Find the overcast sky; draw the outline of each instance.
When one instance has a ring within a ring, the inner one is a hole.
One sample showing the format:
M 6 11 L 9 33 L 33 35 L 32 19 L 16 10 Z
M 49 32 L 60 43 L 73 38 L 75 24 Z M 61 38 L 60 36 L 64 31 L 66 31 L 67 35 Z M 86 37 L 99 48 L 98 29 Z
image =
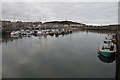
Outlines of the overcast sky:
M 63 20 L 68 20 L 75 21 L 88 24 L 113 24 L 118 23 L 118 3 L 116 2 L 3 2 L 2 5 L 2 19 L 4 19 L 13 20 L 15 15 L 15 19 L 19 20 L 28 21 L 40 21 L 44 22 L 46 17 L 46 21 Z

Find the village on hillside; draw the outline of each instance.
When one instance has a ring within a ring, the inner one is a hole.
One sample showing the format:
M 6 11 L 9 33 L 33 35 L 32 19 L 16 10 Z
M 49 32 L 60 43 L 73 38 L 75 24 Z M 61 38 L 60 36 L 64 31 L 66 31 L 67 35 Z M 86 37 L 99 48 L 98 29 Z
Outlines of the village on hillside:
M 70 21 L 65 20 L 67 21 L 58 21 L 44 22 L 45 23 L 39 22 L 28 22 L 18 21 L 14 22 L 5 20 L 0 20 L 0 25 L 1 23 L 0 27 L 0 31 L 1 29 L 3 34 L 8 34 L 13 31 L 18 30 L 25 29 L 23 30 L 30 29 L 28 30 L 41 29 L 67 29 L 65 28 L 70 29 L 68 28 L 72 29 L 71 28 L 77 29 L 81 29 L 94 30 L 104 30 L 115 31 L 120 30 L 120 28 L 117 24 L 111 25 L 104 25 L 98 26 L 88 25 L 81 23 Z

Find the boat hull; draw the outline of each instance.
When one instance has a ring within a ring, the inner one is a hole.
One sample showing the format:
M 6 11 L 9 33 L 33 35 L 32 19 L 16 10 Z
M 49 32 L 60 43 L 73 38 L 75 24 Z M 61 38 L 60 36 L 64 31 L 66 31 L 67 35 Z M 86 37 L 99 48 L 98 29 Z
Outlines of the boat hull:
M 114 55 L 116 53 L 114 52 L 107 52 L 101 51 L 97 54 L 100 54 L 106 57 L 110 57 Z

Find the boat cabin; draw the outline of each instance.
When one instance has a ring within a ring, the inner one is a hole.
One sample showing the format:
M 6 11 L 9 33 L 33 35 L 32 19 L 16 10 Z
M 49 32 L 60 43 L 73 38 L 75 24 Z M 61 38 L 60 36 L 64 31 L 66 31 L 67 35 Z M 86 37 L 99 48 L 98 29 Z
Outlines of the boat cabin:
M 103 44 L 102 49 L 102 50 L 106 50 L 113 51 L 114 49 L 114 44 L 112 43 L 107 44 L 109 43 L 105 44 Z

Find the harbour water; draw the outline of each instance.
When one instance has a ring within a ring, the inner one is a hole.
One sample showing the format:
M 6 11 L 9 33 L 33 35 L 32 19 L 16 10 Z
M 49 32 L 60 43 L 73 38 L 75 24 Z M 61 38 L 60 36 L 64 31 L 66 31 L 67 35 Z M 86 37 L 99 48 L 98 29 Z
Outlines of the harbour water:
M 107 32 L 105 33 L 94 32 L 80 31 L 76 31 L 78 32 L 74 32 L 71 34 L 56 36 L 32 36 L 26 37 L 14 38 L 14 39 L 7 36 L 3 36 L 2 47 L 2 77 L 7 78 L 115 78 L 116 73 L 115 75 L 116 67 L 115 58 L 109 59 L 110 58 L 105 58 L 97 54 L 98 47 L 100 46 L 102 42 L 105 38 L 106 35 L 107 37 Z

